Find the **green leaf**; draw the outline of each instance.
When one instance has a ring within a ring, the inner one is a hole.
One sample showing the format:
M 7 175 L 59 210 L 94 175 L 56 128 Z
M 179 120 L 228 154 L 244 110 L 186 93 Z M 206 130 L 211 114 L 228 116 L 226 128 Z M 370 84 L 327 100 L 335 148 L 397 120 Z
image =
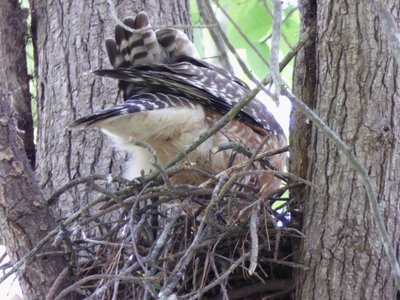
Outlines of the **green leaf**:
M 199 24 L 201 20 L 200 15 L 197 4 L 197 1 L 195 0 L 190 0 L 191 18 L 192 24 Z
M 262 37 L 265 36 L 266 32 L 270 31 L 272 27 L 272 21 L 271 17 L 267 12 L 262 2 L 255 0 L 250 0 L 246 1 L 242 0 L 235 0 L 233 1 L 222 1 L 229 3 L 224 5 L 221 4 L 222 7 L 236 23 L 250 41 L 254 43 L 259 43 Z M 226 21 L 227 27 L 227 33 L 236 48 L 247 48 L 248 44 L 231 22 Z

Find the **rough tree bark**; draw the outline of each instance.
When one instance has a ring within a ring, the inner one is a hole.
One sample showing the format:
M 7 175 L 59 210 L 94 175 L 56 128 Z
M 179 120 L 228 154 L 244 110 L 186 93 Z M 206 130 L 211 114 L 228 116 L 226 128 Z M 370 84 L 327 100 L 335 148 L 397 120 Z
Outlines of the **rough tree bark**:
M 24 152 L 23 142 L 17 134 L 16 120 L 12 116 L 10 104 L 12 97 L 7 97 L 1 92 L 0 105 L 0 210 L 1 244 L 7 245 L 7 251 L 12 262 L 18 261 L 22 258 L 52 229 L 57 225 L 52 217 L 35 179 L 30 165 Z M 18 273 L 22 290 L 27 299 L 44 299 L 54 279 L 66 264 L 62 257 L 55 256 L 44 256 L 26 262 L 23 272 Z
M 34 161 L 32 117 L 30 106 L 29 83 L 26 65 L 25 43 L 26 39 L 26 14 L 21 9 L 18 0 L 13 1 L 4 1 L 0 3 L 0 135 L 0 243 L 7 245 L 7 251 L 13 263 L 20 260 L 50 230 L 56 226 L 55 220 L 51 215 L 35 179 L 30 163 Z M 64 266 L 64 260 L 58 256 L 42 257 L 31 262 L 26 261 L 24 271 L 18 274 L 24 295 L 29 299 L 44 299 L 51 284 L 50 278 L 55 278 Z
M 115 103 L 117 90 L 115 81 L 96 79 L 89 71 L 109 64 L 105 54 L 104 39 L 113 35 L 112 30 L 114 24 L 107 3 L 103 1 L 74 1 L 54 2 L 31 0 L 33 37 L 35 48 L 36 72 L 38 87 L 38 153 L 36 179 L 26 155 L 34 162 L 33 136 L 25 52 L 26 27 L 24 16 L 17 1 L 12 0 L 0 2 L 0 62 L 0 207 L 1 243 L 7 245 L 12 262 L 18 261 L 48 232 L 57 226 L 55 219 L 64 218 L 87 200 L 90 191 L 76 190 L 59 201 L 56 208 L 50 211 L 45 202 L 48 195 L 71 179 L 91 173 L 118 173 L 124 157 L 116 155 L 110 146 L 103 145 L 103 136 L 94 132 L 89 136 L 83 133 L 70 133 L 67 125 L 77 117 Z M 43 257 L 27 262 L 19 274 L 24 296 L 28 299 L 44 299 L 53 281 L 66 264 L 62 258 L 55 256 Z M 167 1 L 119 1 L 118 12 L 122 18 L 146 9 L 155 24 L 185 24 L 189 21 L 188 2 L 183 0 L 171 3 Z
M 387 222 L 387 229 L 397 250 L 399 246 L 400 222 L 398 215 L 399 208 L 400 148 L 399 144 L 400 82 L 399 67 L 392 55 L 387 36 L 387 30 L 372 7 L 371 1 L 320 0 L 316 1 L 305 1 L 306 5 L 302 11 L 303 23 L 316 27 L 315 57 L 303 56 L 297 60 L 297 68 L 303 69 L 295 79 L 296 85 L 302 81 L 301 75 L 315 64 L 315 90 L 312 85 L 305 92 L 297 87 L 298 96 L 312 103 L 314 95 L 316 100 L 315 110 L 351 148 L 367 169 L 376 187 L 382 212 Z M 294 152 L 304 153 L 311 152 L 311 158 L 308 164 L 309 179 L 319 187 L 310 190 L 304 203 L 303 231 L 307 237 L 302 242 L 299 255 L 301 262 L 309 266 L 311 270 L 297 274 L 297 299 L 396 299 L 396 290 L 391 272 L 371 214 L 363 184 L 348 161 L 320 131 L 314 128 L 311 137 L 311 145 L 294 144 Z M 383 6 L 400 22 L 400 2 L 396 0 L 385 0 Z M 297 164 L 293 171 L 304 172 Z M 313 25 L 313 16 L 315 11 L 317 16 Z
M 115 80 L 104 79 L 94 76 L 90 71 L 101 68 L 110 67 L 104 44 L 106 38 L 113 37 L 115 21 L 112 17 L 107 1 L 55 1 L 31 0 L 33 28 L 33 36 L 36 52 L 36 58 L 38 90 L 38 134 L 37 173 L 42 188 L 47 196 L 70 180 L 94 173 L 106 174 L 108 173 L 121 174 L 121 166 L 125 158 L 123 153 L 115 153 L 110 142 L 99 131 L 83 132 L 69 130 L 68 125 L 77 118 L 95 111 L 114 105 L 117 101 L 117 85 Z M 188 1 L 183 0 L 175 1 L 126 1 L 118 1 L 117 10 L 120 19 L 134 15 L 143 9 L 148 13 L 153 25 L 172 24 L 190 24 Z M 72 213 L 93 195 L 92 191 L 82 186 L 61 195 L 54 210 L 61 217 Z
M 11 96 L 13 109 L 19 130 L 19 136 L 23 139 L 25 150 L 32 166 L 35 166 L 35 152 L 33 123 L 29 87 L 29 79 L 27 70 L 25 46 L 28 34 L 26 20 L 29 11 L 21 9 L 19 1 L 15 0 L 3 1 L 0 4 L 0 41 L 1 45 L 0 50 L 0 67 L 1 65 L 0 85 L 1 89 Z

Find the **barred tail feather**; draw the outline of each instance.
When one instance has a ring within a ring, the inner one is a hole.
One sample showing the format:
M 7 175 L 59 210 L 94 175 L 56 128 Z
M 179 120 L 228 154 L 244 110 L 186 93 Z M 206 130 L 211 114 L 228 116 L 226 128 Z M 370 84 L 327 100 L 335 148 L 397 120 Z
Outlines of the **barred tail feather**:
M 147 93 L 133 96 L 122 104 L 113 107 L 109 109 L 103 110 L 76 120 L 68 127 L 75 129 L 79 129 L 97 127 L 101 122 L 111 118 L 121 116 L 143 112 L 147 111 L 151 111 L 177 107 L 181 107 L 189 109 L 192 109 L 196 106 L 185 98 L 173 95 L 169 95 L 161 93 Z
M 163 49 L 168 59 L 173 59 L 183 55 L 194 58 L 198 58 L 200 57 L 197 50 L 195 46 L 189 39 L 187 35 L 183 32 L 179 30 L 171 28 L 161 29 L 156 31 L 157 40 Z
M 141 12 L 134 18 L 129 17 L 123 20 L 124 24 L 133 29 L 133 33 L 118 25 L 115 26 L 115 40 L 111 39 L 106 40 L 106 48 L 111 63 L 115 69 L 122 67 L 136 66 L 148 63 L 160 63 L 165 59 L 166 55 L 158 42 L 156 34 L 150 25 L 149 18 L 145 12 Z

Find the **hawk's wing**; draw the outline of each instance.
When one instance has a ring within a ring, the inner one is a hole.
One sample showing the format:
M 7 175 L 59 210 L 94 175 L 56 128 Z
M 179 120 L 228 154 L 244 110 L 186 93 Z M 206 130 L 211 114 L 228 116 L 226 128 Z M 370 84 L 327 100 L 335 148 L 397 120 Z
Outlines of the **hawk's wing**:
M 227 113 L 231 108 L 247 95 L 250 90 L 243 82 L 225 70 L 196 59 L 185 56 L 181 56 L 171 60 L 168 64 L 148 64 L 135 67 L 104 70 L 96 70 L 95 74 L 114 78 L 122 81 L 121 85 L 125 85 L 126 103 L 130 110 L 124 110 L 128 113 L 143 111 L 138 108 L 134 111 L 132 108 L 135 102 L 139 100 L 138 105 L 148 110 L 160 109 L 181 105 L 181 101 L 176 101 L 176 97 L 188 99 L 223 114 Z M 251 126 L 258 125 L 275 135 L 283 133 L 282 129 L 264 103 L 255 98 L 236 116 Z M 161 100 L 156 97 L 136 97 L 145 93 L 161 93 L 166 96 Z M 72 125 L 82 125 L 86 119 L 79 119 Z M 104 119 L 104 112 L 99 112 L 99 121 Z M 121 106 L 117 106 L 116 111 L 123 113 Z M 91 116 L 91 124 L 95 123 L 95 117 Z M 168 100 L 169 95 L 175 96 Z M 166 101 L 162 105 L 161 101 Z
M 250 92 L 248 86 L 228 71 L 200 60 L 194 46 L 183 32 L 175 29 L 163 29 L 155 32 L 151 29 L 147 15 L 140 12 L 136 17 L 124 20 L 125 24 L 136 31 L 130 32 L 117 25 L 115 31 L 115 40 L 106 40 L 107 51 L 114 69 L 94 71 L 98 75 L 118 79 L 125 102 L 108 109 L 80 118 L 73 123 L 72 127 L 100 127 L 123 148 L 132 152 L 134 161 L 129 163 L 131 177 L 139 175 L 140 169 L 150 170 L 153 166 L 146 160 L 150 159 L 147 152 L 132 145 L 131 138 L 141 139 L 150 144 L 156 151 L 162 163 L 166 163 L 187 145 L 195 141 L 199 135 L 205 132 L 228 111 Z M 226 126 L 191 153 L 188 158 L 202 169 L 215 173 L 225 169 L 230 157 L 230 151 L 225 151 L 210 156 L 210 150 L 221 143 L 229 141 L 238 141 L 250 149 L 256 149 L 262 143 L 262 150 L 270 150 L 279 148 L 286 144 L 286 139 L 281 128 L 264 103 L 255 98 Z M 280 185 L 278 180 L 270 175 L 262 175 L 259 180 L 269 190 Z M 179 183 L 198 183 L 202 180 L 198 176 L 193 180 L 185 172 L 177 175 Z M 271 159 L 271 164 L 281 171 L 285 164 L 285 155 L 278 155 Z M 239 155 L 236 162 L 246 158 Z

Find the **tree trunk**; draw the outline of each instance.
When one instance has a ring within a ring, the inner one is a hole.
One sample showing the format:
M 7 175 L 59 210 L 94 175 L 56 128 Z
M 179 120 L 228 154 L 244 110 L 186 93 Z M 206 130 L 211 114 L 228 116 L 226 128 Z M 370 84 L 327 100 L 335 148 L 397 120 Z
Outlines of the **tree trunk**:
M 315 111 L 350 147 L 366 168 L 377 189 L 380 206 L 387 223 L 387 228 L 395 249 L 399 247 L 400 221 L 397 217 L 399 209 L 400 148 L 397 142 L 400 137 L 399 123 L 400 103 L 400 80 L 399 69 L 390 48 L 387 34 L 388 30 L 379 18 L 370 1 L 344 1 L 322 0 L 317 3 L 315 57 L 297 61 L 297 68 L 306 69 L 316 63 L 316 82 L 315 91 L 298 94 L 310 100 L 315 94 L 316 104 Z M 297 277 L 297 299 L 396 299 L 396 289 L 390 266 L 377 233 L 362 181 L 341 152 L 315 127 L 312 131 L 311 145 L 294 146 L 293 152 L 312 153 L 308 168 L 309 178 L 318 188 L 311 189 L 304 204 L 303 230 L 306 237 L 301 243 L 299 256 L 305 265 L 310 267 L 309 271 L 299 273 Z M 385 0 L 383 6 L 400 22 L 400 3 L 396 0 Z M 302 14 L 304 23 L 313 12 L 303 10 Z M 296 83 L 302 82 L 297 72 Z M 305 9 L 315 10 L 312 5 Z M 297 166 L 294 171 L 301 172 Z
M 29 79 L 27 70 L 26 55 L 25 47 L 28 34 L 26 20 L 29 11 L 21 9 L 19 1 L 15 0 L 10 0 L 0 2 L 0 41 L 1 45 L 0 50 L 0 64 L 1 68 L 0 83 L 0 87 L 2 91 L 6 91 L 10 97 L 17 124 L 19 131 L 19 135 L 22 139 L 24 143 L 25 151 L 33 167 L 35 163 L 35 150 L 33 124 L 29 87 Z
M 33 135 L 25 51 L 26 32 L 25 17 L 17 1 L 0 2 L 0 57 L 1 61 L 0 86 L 0 207 L 1 243 L 6 244 L 12 262 L 19 261 L 51 230 L 58 226 L 54 219 L 65 218 L 89 199 L 90 191 L 83 188 L 74 190 L 59 201 L 52 213 L 44 201 L 52 192 L 74 178 L 94 173 L 119 173 L 125 155 L 115 153 L 99 132 L 83 133 L 69 131 L 68 126 L 75 118 L 115 103 L 117 90 L 115 81 L 96 79 L 89 71 L 108 65 L 104 44 L 105 38 L 113 36 L 114 21 L 106 3 L 81 1 L 50 2 L 39 0 L 31 0 L 33 37 L 35 48 L 35 57 L 38 94 L 38 154 L 36 175 L 40 184 L 38 184 L 26 155 L 34 162 Z M 67 264 L 62 257 L 54 255 L 26 260 L 18 276 L 26 299 L 44 299 L 57 276 Z M 167 1 L 143 1 L 134 5 L 131 1 L 124 1 L 117 7 L 121 18 L 127 17 L 145 9 L 153 20 L 153 24 L 188 24 L 188 3 L 183 0 L 171 3 Z
M 12 97 L 6 97 L 2 95 L 0 99 L 0 212 L 1 244 L 6 244 L 8 253 L 12 262 L 17 262 L 22 258 L 52 229 L 57 225 L 51 215 L 35 180 L 30 165 L 24 152 L 22 140 L 17 135 L 15 120 L 12 116 L 10 104 Z M 63 258 L 56 256 L 43 256 L 32 261 L 25 261 L 24 271 L 19 273 L 19 277 L 22 290 L 27 299 L 44 299 L 54 279 L 60 272 L 65 265 Z
M 96 77 L 91 71 L 96 69 L 110 67 L 104 44 L 106 38 L 114 37 L 113 29 L 116 22 L 112 17 L 107 1 L 61 1 L 51 2 L 40 0 L 31 0 L 34 44 L 35 44 L 38 87 L 38 139 L 37 174 L 46 197 L 70 180 L 91 174 L 121 174 L 121 167 L 126 158 L 124 153 L 114 151 L 110 140 L 98 131 L 70 131 L 68 125 L 74 120 L 91 112 L 115 105 L 117 101 L 117 82 L 113 80 Z M 188 1 L 183 0 L 175 1 L 126 1 L 118 1 L 117 11 L 120 19 L 134 15 L 143 9 L 147 12 L 153 25 L 172 24 L 190 24 Z M 93 196 L 93 191 L 82 185 L 63 194 L 60 198 L 55 209 L 60 217 L 70 214 Z
M 56 226 L 55 221 L 49 211 L 36 181 L 27 155 L 33 163 L 34 157 L 32 118 L 30 107 L 29 83 L 26 65 L 25 43 L 26 39 L 26 17 L 17 0 L 13 1 L 5 1 L 0 3 L 0 59 L 1 63 L 0 82 L 0 228 L 0 243 L 6 245 L 11 262 L 16 262 L 22 258 L 52 229 Z M 55 278 L 65 266 L 64 260 L 57 256 L 43 256 L 32 261 L 24 261 L 24 272 L 18 273 L 24 295 L 29 299 L 44 299 L 52 283 L 51 279 Z

